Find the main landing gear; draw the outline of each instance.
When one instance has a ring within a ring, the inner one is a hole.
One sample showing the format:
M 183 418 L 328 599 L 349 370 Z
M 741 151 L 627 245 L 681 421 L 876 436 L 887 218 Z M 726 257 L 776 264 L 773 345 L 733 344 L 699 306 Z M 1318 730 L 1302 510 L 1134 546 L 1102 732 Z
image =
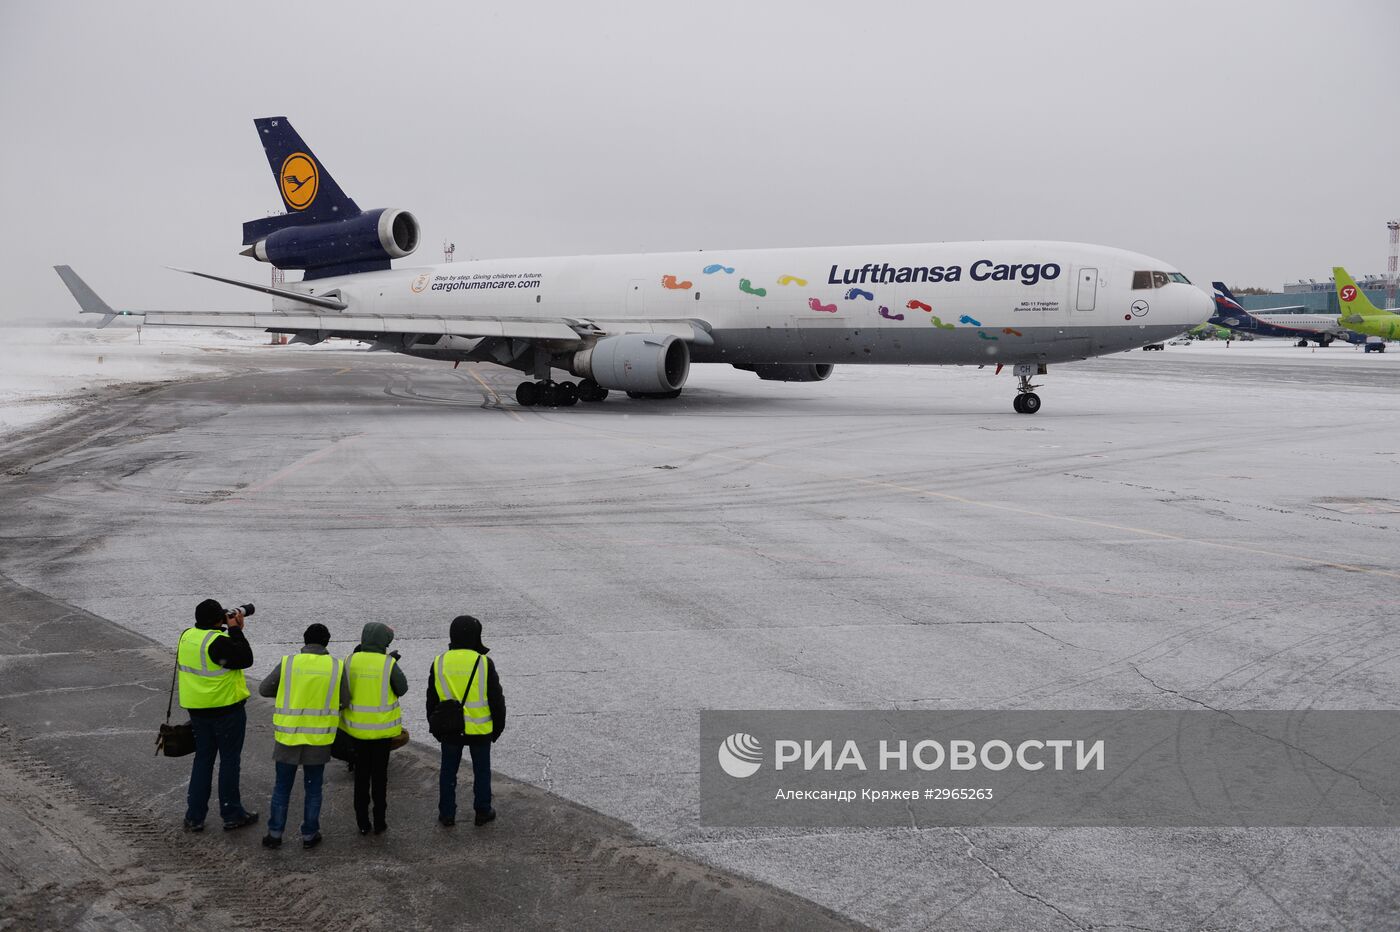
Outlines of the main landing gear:
M 515 394 L 517 402 L 524 407 L 566 407 L 575 405 L 579 401 L 594 403 L 603 401 L 608 396 L 608 390 L 600 387 L 593 379 L 585 379 L 577 383 L 566 381 L 558 383 L 548 380 L 522 382 L 517 387 Z
M 1025 414 L 1035 414 L 1041 409 L 1041 399 L 1033 390 L 1039 386 L 1032 384 L 1031 379 L 1033 375 L 1045 375 L 1047 370 L 1044 365 L 1018 364 L 1014 367 L 1013 374 L 1019 378 L 1018 393 L 1013 402 L 1013 408 L 1016 413 Z

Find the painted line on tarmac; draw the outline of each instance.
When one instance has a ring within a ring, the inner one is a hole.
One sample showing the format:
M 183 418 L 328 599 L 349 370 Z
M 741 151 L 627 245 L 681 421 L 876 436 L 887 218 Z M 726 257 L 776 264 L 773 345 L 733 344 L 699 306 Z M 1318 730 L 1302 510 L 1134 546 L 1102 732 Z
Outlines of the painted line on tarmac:
M 500 406 L 500 410 L 509 415 L 517 421 L 523 423 L 523 418 L 516 412 L 511 407 L 507 406 L 497 391 L 480 377 L 480 375 L 473 369 L 469 369 L 468 374 L 480 384 L 491 396 L 495 398 L 496 403 Z
M 343 438 L 290 464 L 262 481 L 246 487 L 236 495 L 230 497 L 227 501 L 240 501 L 243 495 L 258 493 L 278 483 L 306 467 L 314 464 L 339 450 L 343 445 L 364 437 L 364 432 Z
M 880 488 L 940 499 L 952 503 L 1139 535 L 1164 541 L 1196 544 L 1212 548 L 1302 562 L 1320 566 L 1393 579 L 1400 579 L 1400 572 L 1339 562 L 1316 557 L 1191 537 L 1084 517 L 1047 512 L 1015 505 L 981 500 L 858 476 L 833 477 L 807 468 L 715 452 L 690 450 L 669 444 L 616 434 L 603 430 L 586 430 L 558 419 L 555 424 L 573 431 L 686 454 L 692 457 L 710 457 L 737 463 L 802 473 L 828 480 L 842 481 L 874 488 Z

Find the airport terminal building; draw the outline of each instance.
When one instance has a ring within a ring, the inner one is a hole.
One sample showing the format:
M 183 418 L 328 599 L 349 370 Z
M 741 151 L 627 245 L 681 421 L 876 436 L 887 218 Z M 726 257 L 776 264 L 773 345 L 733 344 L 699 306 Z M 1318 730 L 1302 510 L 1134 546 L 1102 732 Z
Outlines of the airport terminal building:
M 1260 311 L 1273 308 L 1301 306 L 1301 313 L 1313 313 L 1340 314 L 1334 281 L 1329 280 L 1323 281 L 1301 280 L 1284 286 L 1282 291 L 1263 295 L 1244 295 L 1236 294 L 1236 298 L 1246 311 Z M 1377 276 L 1367 276 L 1357 280 L 1363 291 L 1376 307 L 1387 307 L 1384 278 Z

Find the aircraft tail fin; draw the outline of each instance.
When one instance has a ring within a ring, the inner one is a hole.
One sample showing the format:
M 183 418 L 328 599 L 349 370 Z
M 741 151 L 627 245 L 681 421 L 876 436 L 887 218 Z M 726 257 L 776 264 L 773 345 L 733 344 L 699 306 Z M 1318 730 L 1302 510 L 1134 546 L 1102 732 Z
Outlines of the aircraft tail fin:
M 1333 272 L 1342 324 L 1349 322 L 1356 323 L 1367 317 L 1384 316 L 1385 312 L 1375 306 L 1349 273 L 1343 267 L 1334 267 Z
M 1212 282 L 1215 312 L 1209 320 L 1210 324 L 1219 325 L 1238 325 L 1245 312 L 1243 308 L 1230 290 L 1222 281 Z
M 352 218 L 362 213 L 354 200 L 347 196 L 329 172 L 307 145 L 285 116 L 254 119 L 272 173 L 287 212 L 281 215 L 248 222 L 243 225 L 243 245 L 250 245 L 285 227 Z

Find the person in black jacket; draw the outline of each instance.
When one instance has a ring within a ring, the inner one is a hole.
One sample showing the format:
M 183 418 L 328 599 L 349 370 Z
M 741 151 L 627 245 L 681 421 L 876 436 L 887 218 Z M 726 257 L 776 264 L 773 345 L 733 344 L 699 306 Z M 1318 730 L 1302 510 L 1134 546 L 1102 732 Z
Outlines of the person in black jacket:
M 473 805 L 475 812 L 475 825 L 481 826 L 495 819 L 496 813 L 492 807 L 490 750 L 492 745 L 504 731 L 506 720 L 506 707 L 495 660 L 487 663 L 487 699 L 492 728 L 489 735 L 463 735 L 455 740 L 449 739 L 442 742 L 440 779 L 439 822 L 445 826 L 454 826 L 456 810 L 456 782 L 464 745 L 470 751 L 474 780 Z M 482 642 L 482 623 L 468 614 L 454 618 L 451 624 L 449 650 L 470 650 L 484 656 L 490 651 Z M 441 699 L 437 693 L 435 664 L 430 668 L 426 698 L 426 713 L 430 721 Z

